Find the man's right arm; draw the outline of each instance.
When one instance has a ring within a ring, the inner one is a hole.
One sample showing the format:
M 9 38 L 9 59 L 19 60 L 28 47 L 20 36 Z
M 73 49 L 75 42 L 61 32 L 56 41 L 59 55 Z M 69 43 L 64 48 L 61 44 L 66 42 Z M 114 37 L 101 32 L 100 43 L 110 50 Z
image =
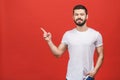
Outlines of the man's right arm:
M 68 46 L 62 43 L 57 47 L 58 46 L 54 46 L 56 45 L 51 41 L 49 41 L 48 44 L 52 52 L 56 57 L 60 57 L 65 51 L 67 47 Z
M 42 28 L 41 29 L 43 32 L 43 36 L 44 38 L 47 42 L 54 56 L 55 54 L 56 57 L 60 57 L 65 51 L 67 47 L 68 46 L 62 43 L 57 47 L 52 41 L 51 37 L 52 39 L 52 37 L 51 33 L 47 32 Z

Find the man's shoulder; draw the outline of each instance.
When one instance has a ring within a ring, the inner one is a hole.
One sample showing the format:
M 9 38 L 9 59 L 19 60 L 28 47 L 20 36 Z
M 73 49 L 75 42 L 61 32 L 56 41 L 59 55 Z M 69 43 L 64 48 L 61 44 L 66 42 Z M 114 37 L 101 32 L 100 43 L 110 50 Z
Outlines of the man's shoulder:
M 97 36 L 101 35 L 101 34 L 98 30 L 91 28 L 89 29 L 91 30 L 89 30 L 91 34 Z
M 95 30 L 97 29 L 89 28 L 90 31 L 94 33 L 99 33 L 99 31 Z

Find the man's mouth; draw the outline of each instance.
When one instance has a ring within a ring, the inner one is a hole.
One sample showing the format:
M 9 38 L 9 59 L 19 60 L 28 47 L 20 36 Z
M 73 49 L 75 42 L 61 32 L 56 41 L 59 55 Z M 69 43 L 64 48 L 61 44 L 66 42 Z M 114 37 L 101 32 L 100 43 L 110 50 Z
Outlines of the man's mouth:
M 75 20 L 79 23 L 81 23 L 83 21 L 81 20 Z
M 76 21 L 80 22 L 83 21 L 83 20 L 79 18 L 80 19 L 76 19 Z

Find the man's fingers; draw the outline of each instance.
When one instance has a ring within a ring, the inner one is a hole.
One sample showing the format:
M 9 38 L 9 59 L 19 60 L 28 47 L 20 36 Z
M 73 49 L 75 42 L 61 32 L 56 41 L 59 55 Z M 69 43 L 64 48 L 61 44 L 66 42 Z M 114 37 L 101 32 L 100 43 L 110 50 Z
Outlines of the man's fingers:
M 43 28 L 39 28 L 45 33 L 47 33 Z
M 91 74 L 89 72 L 85 74 L 86 76 Z

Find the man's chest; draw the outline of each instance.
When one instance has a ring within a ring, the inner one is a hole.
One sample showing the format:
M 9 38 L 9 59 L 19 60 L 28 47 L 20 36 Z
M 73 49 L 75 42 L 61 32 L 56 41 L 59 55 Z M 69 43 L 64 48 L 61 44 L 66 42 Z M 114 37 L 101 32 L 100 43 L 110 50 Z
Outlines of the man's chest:
M 94 45 L 94 44 L 96 40 L 96 36 L 94 35 L 87 34 L 83 35 L 84 34 L 78 35 L 73 34 L 68 38 L 68 42 L 70 46 L 89 46 Z

